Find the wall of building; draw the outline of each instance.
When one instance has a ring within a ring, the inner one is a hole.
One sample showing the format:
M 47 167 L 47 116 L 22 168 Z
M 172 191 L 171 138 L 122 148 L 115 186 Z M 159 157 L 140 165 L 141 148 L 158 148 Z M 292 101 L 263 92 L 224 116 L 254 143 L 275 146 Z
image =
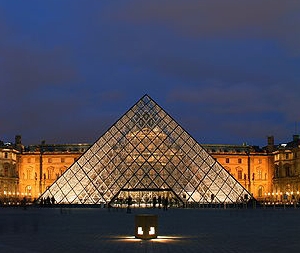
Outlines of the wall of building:
M 238 148 L 246 148 L 243 146 L 237 146 L 231 147 L 223 145 L 223 148 L 209 147 L 204 146 L 213 157 L 246 188 L 249 192 L 253 193 L 253 196 L 259 200 L 263 199 L 266 192 L 271 192 L 272 188 L 273 166 L 273 156 L 264 152 L 257 152 L 251 151 L 248 147 L 245 151 L 250 150 L 249 152 L 242 151 Z M 36 152 L 23 152 L 20 156 L 18 168 L 19 174 L 19 190 L 21 196 L 31 197 L 32 199 L 36 198 L 45 190 L 83 153 L 81 152 L 44 152 L 42 153 L 34 151 Z
M 19 186 L 20 194 L 29 198 L 38 198 L 40 194 L 46 190 L 60 175 L 65 172 L 68 167 L 72 165 L 81 154 L 77 152 L 46 152 L 42 153 L 38 152 L 24 152 L 21 156 L 18 171 L 19 169 Z
M 278 148 L 274 153 L 274 170 L 273 187 L 271 193 L 265 197 L 271 200 L 284 201 L 292 202 L 295 200 L 299 201 L 300 195 L 300 141 L 298 135 L 294 135 L 293 141 L 286 144 L 281 144 Z
M 258 200 L 263 200 L 266 192 L 270 192 L 272 190 L 273 166 L 273 155 L 262 150 L 258 151 L 253 150 L 251 146 L 240 146 L 220 145 L 216 146 L 208 145 L 203 145 L 213 157 L 242 185 Z
M 19 183 L 17 166 L 18 162 L 18 156 L 19 152 L 10 145 L 3 145 L 0 149 L 0 202 L 9 202 L 7 203 L 14 202 L 16 198 L 17 199 L 19 198 L 18 195 L 18 190 L 19 186 L 18 183 Z
M 293 141 L 284 145 L 280 145 L 275 149 L 270 146 L 266 149 L 256 149 L 250 146 L 244 145 L 239 146 L 227 145 L 202 145 L 225 169 L 235 177 L 237 181 L 245 187 L 257 200 L 280 201 L 291 201 L 295 199 L 299 200 L 300 194 L 300 141 L 296 137 Z M 54 182 L 89 146 L 88 144 L 76 144 L 72 145 L 50 145 L 42 149 L 40 145 L 23 149 L 22 153 L 13 145 L 0 145 L 0 201 L 12 202 L 16 199 L 28 198 L 32 200 L 36 198 Z

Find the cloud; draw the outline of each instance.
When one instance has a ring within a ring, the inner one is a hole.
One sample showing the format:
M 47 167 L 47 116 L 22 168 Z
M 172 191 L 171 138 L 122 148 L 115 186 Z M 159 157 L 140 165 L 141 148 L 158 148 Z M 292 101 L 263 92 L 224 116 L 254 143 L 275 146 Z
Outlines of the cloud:
M 216 84 L 208 82 L 204 84 L 193 88 L 186 89 L 182 88 L 177 88 L 170 92 L 168 98 L 169 102 L 179 102 L 203 107 L 204 109 L 208 108 L 212 112 L 220 114 L 255 114 L 264 115 L 268 113 L 283 113 L 289 120 L 296 119 L 300 119 L 300 113 L 296 110 L 289 109 L 295 107 L 300 107 L 300 103 L 297 99 L 300 89 L 298 86 L 281 85 L 265 86 L 255 85 L 252 83 L 239 83 L 235 84 L 221 83 Z
M 29 48 L 9 47 L 7 48 L 2 48 L 0 52 L 2 59 L 2 61 L 0 65 L 3 85 L 6 87 L 6 90 L 10 95 L 14 93 L 20 94 L 30 93 L 39 88 L 40 86 L 49 85 L 55 86 L 74 81 L 78 78 L 76 70 L 67 59 L 71 58 L 63 48 L 57 48 L 46 50 L 36 50 Z
M 244 0 L 239 1 L 233 0 L 191 0 L 187 1 L 181 0 L 167 0 L 139 1 L 133 0 L 128 3 L 119 6 L 119 10 L 112 17 L 137 25 L 146 25 L 155 24 L 158 26 L 173 30 L 173 32 L 188 36 L 205 38 L 206 37 L 216 37 L 243 38 L 245 39 L 254 37 L 264 39 L 276 39 L 290 51 L 298 55 L 300 52 L 300 35 L 298 31 L 300 30 L 299 14 L 300 10 L 300 1 L 266 0 L 254 0 L 250 1 Z

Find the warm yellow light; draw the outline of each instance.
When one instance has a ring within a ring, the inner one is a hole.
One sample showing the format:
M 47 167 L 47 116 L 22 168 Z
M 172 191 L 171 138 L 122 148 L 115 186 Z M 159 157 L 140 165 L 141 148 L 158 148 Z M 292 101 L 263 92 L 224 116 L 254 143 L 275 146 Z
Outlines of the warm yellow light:
M 154 235 L 155 233 L 155 228 L 154 227 L 150 227 L 149 234 L 150 235 Z
M 139 235 L 143 235 L 143 232 L 142 227 L 138 227 L 138 233 Z

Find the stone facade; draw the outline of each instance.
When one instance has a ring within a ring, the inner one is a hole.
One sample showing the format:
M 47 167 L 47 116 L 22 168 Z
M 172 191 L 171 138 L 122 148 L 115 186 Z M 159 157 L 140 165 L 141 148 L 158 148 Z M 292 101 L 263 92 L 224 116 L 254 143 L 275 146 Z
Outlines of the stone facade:
M 3 200 L 8 203 L 13 202 L 17 199 L 19 199 L 19 181 L 18 170 L 17 166 L 19 157 L 20 157 L 20 153 L 12 143 L 4 143 L 0 141 L 0 204 Z
M 265 149 L 260 149 L 256 147 L 245 145 L 237 146 L 239 145 L 203 145 L 212 156 L 244 186 L 248 191 L 252 193 L 254 197 L 258 200 L 263 200 L 265 196 L 264 193 L 272 191 L 273 165 L 273 157 L 272 153 L 268 153 Z
M 277 149 L 273 152 L 274 158 L 274 168 L 273 187 L 271 193 L 266 195 L 266 198 L 272 200 L 293 202 L 295 200 L 299 201 L 300 181 L 300 142 L 299 135 L 293 135 L 293 141 L 288 143 L 279 145 Z
M 271 142 L 264 148 L 259 148 L 255 146 L 243 145 L 210 145 L 206 144 L 202 145 L 213 157 L 239 181 L 257 200 L 280 201 L 292 201 L 299 198 L 300 184 L 300 142 L 298 134 L 291 142 L 276 146 Z M 90 144 L 78 144 L 50 145 L 43 143 L 26 147 L 21 146 L 20 140 L 16 140 L 15 144 L 0 142 L 0 200 L 9 203 L 25 197 L 31 199 L 38 198 L 41 193 L 48 187 L 84 152 L 89 148 Z

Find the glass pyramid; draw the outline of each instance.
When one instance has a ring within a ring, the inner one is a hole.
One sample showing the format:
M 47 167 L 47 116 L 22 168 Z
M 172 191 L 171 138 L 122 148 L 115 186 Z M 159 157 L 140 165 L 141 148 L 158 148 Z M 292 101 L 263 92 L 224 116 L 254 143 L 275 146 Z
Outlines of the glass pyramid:
M 72 165 L 42 194 L 40 198 L 54 197 L 58 204 L 97 204 L 104 203 L 112 206 L 130 196 L 134 203 L 140 205 L 151 202 L 153 198 L 167 198 L 175 205 L 181 206 L 190 203 L 234 203 L 251 194 L 211 156 L 171 117 L 155 102 L 146 94 L 113 125 Z

